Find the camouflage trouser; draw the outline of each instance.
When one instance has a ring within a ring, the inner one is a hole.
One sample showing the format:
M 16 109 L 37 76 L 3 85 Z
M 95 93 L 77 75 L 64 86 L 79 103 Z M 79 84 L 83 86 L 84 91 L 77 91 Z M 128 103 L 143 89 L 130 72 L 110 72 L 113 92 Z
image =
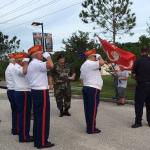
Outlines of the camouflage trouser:
M 71 88 L 70 87 L 68 88 L 63 89 L 59 88 L 55 88 L 54 86 L 54 93 L 56 100 L 57 106 L 59 110 L 68 110 L 70 108 L 71 102 Z

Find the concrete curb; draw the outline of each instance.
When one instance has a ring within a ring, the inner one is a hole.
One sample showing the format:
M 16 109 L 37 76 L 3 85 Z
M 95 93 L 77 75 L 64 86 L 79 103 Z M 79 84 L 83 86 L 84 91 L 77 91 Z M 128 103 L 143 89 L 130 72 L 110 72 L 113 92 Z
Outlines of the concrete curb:
M 108 102 L 116 103 L 116 100 L 114 100 L 110 98 L 106 98 L 102 97 L 101 100 L 101 101 Z M 0 88 L 5 89 L 7 89 L 5 81 L 0 81 Z M 82 95 L 72 95 L 72 98 L 77 99 L 82 99 Z M 132 104 L 134 104 L 134 100 L 126 100 L 126 104 L 134 105 Z M 49 92 L 50 94 L 50 96 L 54 97 L 53 92 L 53 90 Z
M 102 97 L 101 100 L 101 101 L 108 102 L 116 103 L 116 100 L 114 100 L 110 98 L 106 98 Z M 78 99 L 82 99 L 82 96 L 80 95 L 72 95 L 72 98 Z M 126 100 L 126 104 L 134 105 L 132 104 L 134 104 L 134 100 Z
M 110 98 L 106 98 L 102 97 L 101 100 L 101 101 L 108 102 L 116 103 L 116 100 L 114 100 Z M 72 98 L 77 99 L 83 99 L 82 95 L 72 95 Z M 134 105 L 132 104 L 134 104 L 134 100 L 126 100 L 126 104 Z M 53 97 L 54 97 L 53 93 L 54 92 L 50 91 L 50 96 Z

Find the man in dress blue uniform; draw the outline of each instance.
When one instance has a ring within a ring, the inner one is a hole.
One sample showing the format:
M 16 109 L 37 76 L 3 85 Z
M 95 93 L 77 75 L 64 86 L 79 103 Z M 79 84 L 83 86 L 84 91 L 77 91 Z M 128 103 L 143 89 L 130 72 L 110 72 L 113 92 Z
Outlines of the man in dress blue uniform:
M 18 133 L 18 118 L 17 111 L 17 107 L 14 96 L 14 83 L 13 76 L 12 74 L 14 69 L 15 63 L 14 54 L 12 53 L 10 54 L 8 54 L 9 64 L 6 69 L 5 72 L 5 77 L 7 88 L 7 93 L 8 99 L 10 103 L 11 109 L 12 119 L 11 117 L 12 121 L 12 127 L 11 132 L 13 135 L 17 135 Z
M 18 120 L 19 131 L 18 136 L 19 134 L 19 142 L 31 142 L 33 141 L 33 137 L 29 135 L 30 130 L 30 126 L 31 108 L 31 103 L 32 105 L 31 98 L 31 92 L 26 75 L 26 67 L 29 60 L 30 59 L 26 58 L 27 56 L 27 54 L 22 52 L 19 52 L 14 54 L 15 62 L 16 62 L 13 70 L 12 71 L 15 90 L 15 101 L 17 105 Z
M 82 65 L 80 71 L 81 71 L 80 78 L 83 85 L 83 89 L 82 89 L 84 105 L 85 115 L 86 122 L 87 128 L 86 130 L 88 134 L 92 134 L 99 133 L 102 131 L 100 129 L 96 128 L 96 119 L 97 111 L 100 100 L 99 98 L 101 89 L 102 89 L 103 81 L 101 77 L 100 68 L 104 63 L 104 62 L 100 55 L 98 54 L 96 54 L 96 50 L 94 49 L 86 51 L 85 50 L 85 55 L 87 58 L 87 59 Z
M 130 127 L 134 128 L 137 128 L 142 126 L 142 119 L 144 103 L 145 103 L 146 107 L 147 120 L 149 127 L 150 125 L 150 57 L 148 55 L 148 51 L 150 51 L 146 48 L 142 48 L 144 49 L 141 49 L 141 57 L 135 61 L 132 71 L 132 75 L 134 79 L 135 79 L 137 83 L 135 93 L 135 105 L 134 103 L 135 109 L 135 123 Z
M 49 134 L 50 118 L 50 103 L 48 81 L 47 75 L 47 71 L 53 68 L 53 63 L 50 56 L 48 52 L 45 52 L 42 56 L 42 49 L 41 45 L 37 45 L 32 47 L 28 50 L 28 54 L 31 55 L 32 59 L 32 60 L 29 64 L 27 72 L 28 79 L 31 87 L 31 90 L 33 102 L 34 122 L 34 130 L 33 128 L 34 136 L 34 146 L 38 148 L 43 148 L 52 147 L 55 145 L 54 144 L 48 141 Z M 43 57 L 48 61 L 44 62 L 43 61 Z

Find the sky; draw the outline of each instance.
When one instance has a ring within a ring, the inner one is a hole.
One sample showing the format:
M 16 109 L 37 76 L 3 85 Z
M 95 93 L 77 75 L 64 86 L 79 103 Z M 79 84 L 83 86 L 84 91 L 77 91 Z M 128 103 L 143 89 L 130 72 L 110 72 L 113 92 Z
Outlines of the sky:
M 87 24 L 83 23 L 79 17 L 79 14 L 82 9 L 81 2 L 82 4 L 83 0 L 6 0 L 0 0 L 0 29 L 5 35 L 9 35 L 9 37 L 17 36 L 21 41 L 20 46 L 20 50 L 25 50 L 25 51 L 33 45 L 33 41 L 32 32 L 41 32 L 41 27 L 30 26 L 33 21 L 44 23 L 43 24 L 45 33 L 51 33 L 53 38 L 53 51 L 60 51 L 65 46 L 61 43 L 63 39 L 68 39 L 71 35 L 79 30 L 86 32 L 90 32 L 91 39 L 94 32 L 92 24 Z M 147 22 L 150 22 L 150 8 L 149 10 L 150 0 L 133 0 L 132 12 L 135 12 L 137 18 L 136 23 L 136 27 L 133 29 L 134 35 L 130 36 L 126 34 L 121 36 L 121 39 L 117 39 L 118 42 L 134 42 L 138 41 L 139 36 L 146 34 Z M 102 39 L 110 40 L 110 36 L 100 33 L 98 34 Z

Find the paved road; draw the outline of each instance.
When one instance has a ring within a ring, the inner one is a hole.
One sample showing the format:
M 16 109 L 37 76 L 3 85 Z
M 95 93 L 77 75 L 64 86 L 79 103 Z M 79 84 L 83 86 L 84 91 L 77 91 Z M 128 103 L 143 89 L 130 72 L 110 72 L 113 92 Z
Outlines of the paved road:
M 51 98 L 51 123 L 50 140 L 56 144 L 56 146 L 49 149 L 54 150 L 150 150 L 150 128 L 148 127 L 144 115 L 143 127 L 136 129 L 131 129 L 130 126 L 132 123 L 134 116 L 134 110 L 132 105 L 120 106 L 116 106 L 115 104 L 111 103 L 102 102 L 99 108 L 97 120 L 97 126 L 102 130 L 102 134 L 92 135 L 86 135 L 84 126 L 85 128 L 82 100 L 78 99 L 72 99 L 72 107 L 71 111 L 72 115 L 71 117 L 67 117 L 59 118 L 55 102 L 53 98 Z M 0 124 L 0 150 L 34 150 L 33 143 L 24 143 L 22 144 L 18 143 L 17 136 L 12 136 L 10 133 L 10 112 L 9 103 L 6 97 L 6 90 L 0 90 L 0 118 L 2 121 Z

